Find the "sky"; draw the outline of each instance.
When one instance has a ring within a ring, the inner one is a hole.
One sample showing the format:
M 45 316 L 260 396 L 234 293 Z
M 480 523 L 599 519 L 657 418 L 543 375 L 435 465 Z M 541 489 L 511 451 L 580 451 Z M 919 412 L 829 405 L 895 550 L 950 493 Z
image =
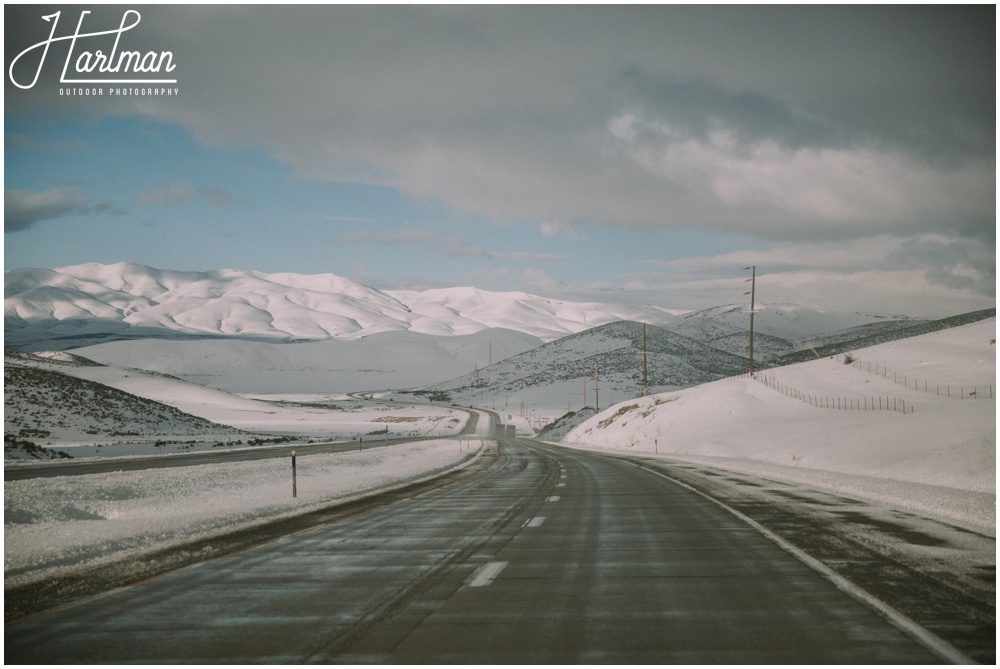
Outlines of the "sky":
M 573 300 L 651 304 L 682 311 L 745 301 L 751 265 L 756 267 L 756 299 L 824 309 L 939 316 L 995 307 L 995 6 L 533 6 L 7 5 L 5 11 L 4 183 L 5 199 L 4 269 L 128 261 L 174 270 L 236 269 L 342 275 L 380 289 L 469 286 Z M 143 56 L 121 63 L 123 51 Z

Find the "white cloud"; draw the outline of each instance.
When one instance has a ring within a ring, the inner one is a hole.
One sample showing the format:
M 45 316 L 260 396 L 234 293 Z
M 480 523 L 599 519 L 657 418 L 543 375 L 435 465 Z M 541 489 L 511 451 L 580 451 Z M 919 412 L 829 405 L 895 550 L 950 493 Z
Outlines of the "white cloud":
M 993 216 L 995 185 L 990 164 L 978 159 L 955 168 L 921 163 L 900 151 L 863 145 L 790 147 L 772 138 L 744 140 L 736 129 L 715 120 L 704 137 L 688 135 L 667 123 L 644 120 L 630 113 L 612 118 L 606 125 L 622 153 L 644 170 L 705 198 L 713 198 L 732 209 L 732 217 L 739 217 L 740 207 L 762 205 L 800 220 L 794 235 L 801 237 L 810 232 L 824 238 L 836 236 L 822 226 L 827 225 L 870 234 L 873 223 L 887 229 L 924 228 L 930 220 L 940 221 L 950 216 L 988 218 Z
M 995 267 L 992 250 L 975 240 L 938 234 L 925 234 L 906 237 L 882 236 L 839 242 L 777 244 L 767 249 L 644 263 L 652 271 L 632 276 L 633 286 L 645 296 L 671 307 L 696 309 L 709 304 L 737 303 L 749 299 L 744 296 L 749 275 L 743 268 L 754 264 L 757 269 L 757 298 L 764 302 L 792 302 L 813 307 L 839 310 L 902 313 L 910 315 L 944 316 L 995 306 Z

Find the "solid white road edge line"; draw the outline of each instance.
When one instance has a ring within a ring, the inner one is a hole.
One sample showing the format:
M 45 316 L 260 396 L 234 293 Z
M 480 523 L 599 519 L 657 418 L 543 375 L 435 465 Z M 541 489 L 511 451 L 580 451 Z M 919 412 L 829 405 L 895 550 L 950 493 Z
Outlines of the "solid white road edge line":
M 631 463 L 637 466 L 695 493 L 716 504 L 729 512 L 755 529 L 767 538 L 833 583 L 837 588 L 882 614 L 894 625 L 946 661 L 955 664 L 978 664 L 956 648 L 920 625 L 905 615 L 835 572 L 827 566 L 744 514 L 722 502 L 690 486 L 667 475 L 636 463 Z

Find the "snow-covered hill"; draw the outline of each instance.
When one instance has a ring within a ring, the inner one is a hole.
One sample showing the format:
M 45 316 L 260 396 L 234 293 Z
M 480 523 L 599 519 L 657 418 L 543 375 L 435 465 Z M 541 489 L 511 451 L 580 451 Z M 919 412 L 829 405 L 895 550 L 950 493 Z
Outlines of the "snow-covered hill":
M 467 287 L 416 291 L 386 291 L 407 305 L 416 316 L 411 321 L 415 330 L 432 334 L 457 334 L 463 324 L 466 331 L 482 329 L 482 323 L 495 328 L 501 327 L 531 334 L 545 341 L 549 341 L 614 321 L 625 320 L 662 324 L 672 323 L 677 318 L 665 309 L 658 307 L 554 300 L 520 292 L 495 293 Z
M 111 374 L 125 380 L 127 374 L 117 370 L 103 369 L 89 361 L 65 354 L 38 356 L 22 353 L 4 358 L 4 433 L 14 438 L 40 444 L 73 442 L 87 440 L 97 443 L 141 438 L 150 441 L 162 438 L 194 437 L 211 440 L 244 438 L 239 430 L 192 415 L 167 404 L 81 377 L 96 374 L 106 377 Z
M 462 430 L 468 414 L 448 407 L 411 406 L 401 403 L 372 403 L 333 393 L 287 394 L 268 393 L 265 397 L 245 397 L 146 370 L 97 364 L 84 358 L 64 352 L 29 353 L 8 351 L 5 360 L 4 433 L 14 439 L 67 450 L 73 457 L 159 453 L 154 444 L 159 441 L 193 443 L 195 448 L 246 441 L 273 441 L 275 437 L 307 439 L 352 439 L 387 431 L 394 436 L 451 436 Z
M 761 476 L 803 482 L 817 489 L 833 489 L 846 494 L 891 498 L 894 504 L 928 514 L 951 514 L 951 518 L 990 527 L 995 521 L 996 317 L 962 326 L 853 351 L 854 364 L 846 364 L 842 355 L 770 369 L 754 378 L 743 376 L 621 402 L 578 424 L 563 440 L 566 445 L 684 457 Z M 875 410 L 879 398 L 886 398 L 883 410 Z
M 793 341 L 805 336 L 833 332 L 874 323 L 887 323 L 895 321 L 916 322 L 908 316 L 861 313 L 811 309 L 801 305 L 785 303 L 756 303 L 754 313 L 754 323 L 755 333 Z M 685 314 L 681 317 L 683 322 L 709 321 L 744 330 L 749 328 L 749 304 L 719 306 Z
M 627 398 L 699 385 L 746 372 L 749 366 L 749 332 L 735 324 L 748 316 L 736 305 L 691 313 L 667 327 L 645 326 L 645 344 L 641 322 L 612 322 L 550 343 L 444 382 L 432 384 L 420 390 L 424 396 L 466 404 L 499 408 L 536 407 L 545 423 L 576 407 L 604 407 Z M 995 317 L 994 309 L 931 321 L 895 317 L 883 319 L 859 314 L 824 312 L 782 304 L 772 310 L 768 304 L 762 311 L 765 328 L 788 338 L 754 332 L 755 369 L 760 370 L 830 355 L 896 339 L 909 337 Z M 835 332 L 805 334 L 819 325 L 834 328 Z
M 468 287 L 425 291 L 381 291 L 333 274 L 309 275 L 287 273 L 275 274 L 229 269 L 200 272 L 170 271 L 125 262 L 109 265 L 92 263 L 55 269 L 17 269 L 5 273 L 5 335 L 7 344 L 40 350 L 62 348 L 125 338 L 164 336 L 221 336 L 281 340 L 354 339 L 381 332 L 406 331 L 435 335 L 469 335 L 491 327 L 513 329 L 547 341 L 605 323 L 627 318 L 665 325 L 676 318 L 662 308 L 558 301 L 518 292 L 489 292 Z
M 754 308 L 754 347 L 755 361 L 759 364 L 777 362 L 795 352 L 818 348 L 826 344 L 857 339 L 877 333 L 888 333 L 922 323 L 927 321 L 899 315 L 885 315 L 817 310 L 794 304 L 758 304 Z M 747 357 L 749 348 L 748 334 L 750 326 L 749 305 L 734 305 L 715 307 L 685 314 L 674 323 L 667 326 L 670 330 L 724 351 Z
M 540 391 L 561 395 L 554 387 L 568 386 L 569 392 L 582 395 L 582 377 L 598 377 L 598 394 L 602 388 L 609 400 L 613 395 L 635 396 L 643 391 L 643 324 L 634 322 L 619 321 L 570 335 L 452 380 L 421 389 L 429 394 L 446 395 L 461 403 L 474 403 L 480 394 L 509 396 L 532 395 Z M 647 386 L 654 391 L 690 386 L 741 373 L 746 367 L 746 359 L 657 326 L 645 326 Z

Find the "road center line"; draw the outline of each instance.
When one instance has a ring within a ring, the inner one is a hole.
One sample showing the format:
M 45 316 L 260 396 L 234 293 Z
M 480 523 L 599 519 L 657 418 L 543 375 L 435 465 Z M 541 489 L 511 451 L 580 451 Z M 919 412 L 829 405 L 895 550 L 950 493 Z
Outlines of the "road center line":
M 470 578 L 468 582 L 469 587 L 482 587 L 490 585 L 493 581 L 506 566 L 509 563 L 505 561 L 496 561 L 483 564 Z

